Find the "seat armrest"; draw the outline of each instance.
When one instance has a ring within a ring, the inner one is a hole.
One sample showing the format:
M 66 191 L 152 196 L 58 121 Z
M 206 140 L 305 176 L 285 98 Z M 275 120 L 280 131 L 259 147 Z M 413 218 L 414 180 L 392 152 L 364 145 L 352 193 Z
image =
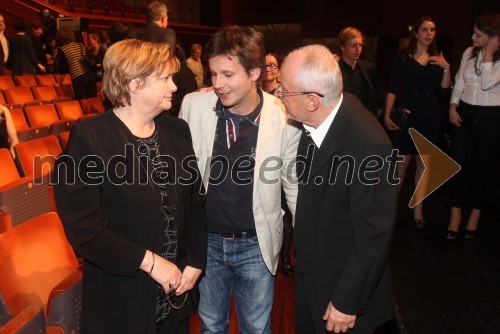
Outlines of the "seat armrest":
M 45 326 L 45 320 L 42 308 L 35 306 L 31 306 L 26 308 L 22 311 L 16 316 L 7 322 L 4 326 L 0 327 L 0 334 L 25 334 L 42 333 L 46 333 Z

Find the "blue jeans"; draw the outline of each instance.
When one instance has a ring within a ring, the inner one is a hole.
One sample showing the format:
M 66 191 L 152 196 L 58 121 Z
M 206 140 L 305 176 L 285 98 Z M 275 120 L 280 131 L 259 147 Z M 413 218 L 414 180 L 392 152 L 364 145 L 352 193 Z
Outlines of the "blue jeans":
M 229 333 L 229 313 L 231 292 L 233 292 L 240 330 L 241 334 L 270 333 L 271 323 L 270 319 L 274 292 L 274 279 L 264 263 L 259 247 L 257 237 L 230 239 L 224 239 L 213 233 L 208 233 L 208 248 L 207 263 L 205 273 L 200 282 L 200 302 L 198 310 L 202 323 L 202 333 Z

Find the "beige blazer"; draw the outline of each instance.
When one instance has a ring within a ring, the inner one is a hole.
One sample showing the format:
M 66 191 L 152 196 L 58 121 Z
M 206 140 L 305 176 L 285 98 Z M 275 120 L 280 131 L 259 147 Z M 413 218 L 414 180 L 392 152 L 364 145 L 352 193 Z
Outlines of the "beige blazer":
M 294 216 L 298 189 L 295 170 L 295 161 L 301 130 L 296 124 L 287 117 L 285 109 L 280 100 L 273 96 L 264 92 L 264 99 L 259 126 L 258 136 L 256 149 L 253 191 L 253 212 L 260 249 L 265 263 L 270 272 L 275 275 L 283 236 L 283 226 L 281 207 L 281 186 L 283 185 L 289 208 Z M 181 106 L 179 117 L 187 121 L 189 125 L 193 141 L 193 148 L 198 160 L 198 166 L 203 179 L 203 183 L 208 192 L 208 184 L 210 173 L 210 165 L 217 121 L 218 119 L 214 111 L 218 98 L 214 91 L 208 92 L 197 92 L 186 95 Z

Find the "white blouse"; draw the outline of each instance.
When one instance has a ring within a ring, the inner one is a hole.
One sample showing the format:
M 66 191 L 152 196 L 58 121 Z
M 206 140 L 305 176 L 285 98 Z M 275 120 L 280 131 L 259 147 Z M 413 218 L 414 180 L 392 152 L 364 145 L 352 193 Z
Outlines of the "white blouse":
M 450 103 L 454 103 L 458 105 L 460 100 L 472 105 L 483 106 L 500 106 L 500 61 L 484 63 L 482 63 L 483 54 L 481 49 L 477 57 L 477 64 L 480 74 L 476 74 L 475 64 L 476 58 L 469 58 L 474 47 L 469 47 L 464 53 L 462 57 L 460 67 L 456 75 L 453 91 Z

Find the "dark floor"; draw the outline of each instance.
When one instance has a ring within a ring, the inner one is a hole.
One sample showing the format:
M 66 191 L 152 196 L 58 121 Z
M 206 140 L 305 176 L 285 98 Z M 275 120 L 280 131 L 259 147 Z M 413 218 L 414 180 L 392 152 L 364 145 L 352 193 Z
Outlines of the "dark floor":
M 484 210 L 480 220 L 477 237 L 472 240 L 459 239 L 455 241 L 446 241 L 445 236 L 449 218 L 450 206 L 448 202 L 449 187 L 447 183 L 424 201 L 424 215 L 427 223 L 424 229 L 418 231 L 413 223 L 411 211 L 408 207 L 411 189 L 407 182 L 401 194 L 395 237 L 391 257 L 393 280 L 393 292 L 396 310 L 396 317 L 400 333 L 404 334 L 443 333 L 500 333 L 500 221 L 499 217 L 500 179 L 492 181 L 492 190 L 488 209 Z

